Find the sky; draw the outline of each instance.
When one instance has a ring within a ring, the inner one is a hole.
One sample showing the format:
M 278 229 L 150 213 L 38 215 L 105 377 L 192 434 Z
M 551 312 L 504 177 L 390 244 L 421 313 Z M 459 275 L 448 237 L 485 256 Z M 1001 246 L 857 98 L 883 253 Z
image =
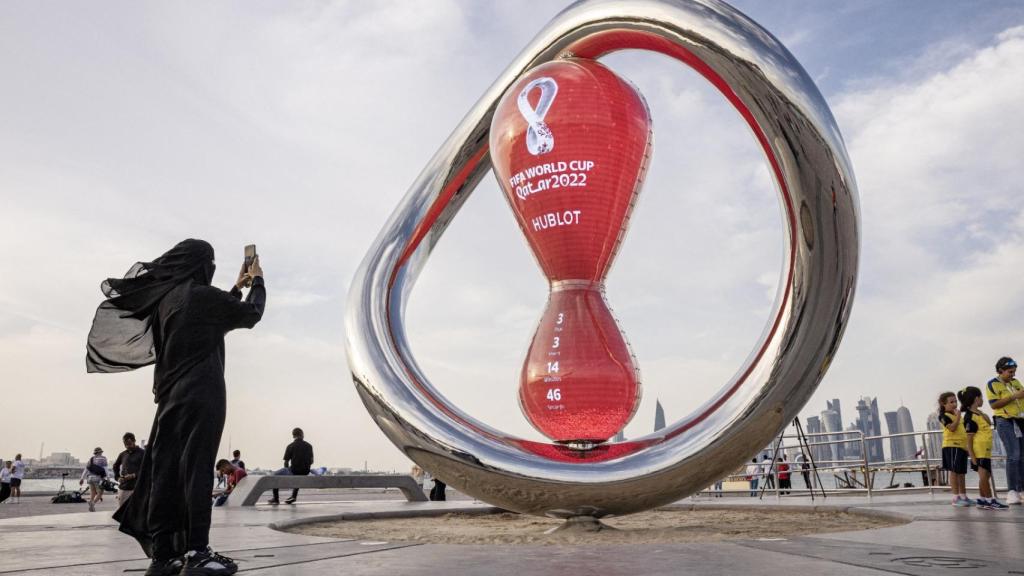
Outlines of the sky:
M 411 465 L 372 423 L 356 394 L 345 360 L 343 322 L 348 285 L 364 254 L 419 172 L 463 116 L 515 56 L 565 3 L 545 1 L 220 2 L 197 4 L 120 1 L 93 4 L 25 0 L 0 3 L 0 408 L 0 458 L 65 451 L 84 459 L 97 444 L 112 453 L 126 430 L 147 438 L 154 411 L 151 368 L 115 375 L 85 374 L 85 342 L 104 278 L 121 276 L 136 261 L 151 260 L 187 236 L 207 239 L 218 250 L 216 286 L 230 287 L 247 243 L 257 243 L 268 286 L 268 308 L 259 326 L 227 335 L 228 415 L 220 453 L 239 448 L 249 466 L 277 467 L 293 426 L 303 427 L 321 466 L 405 470 Z M 883 411 L 908 406 L 919 429 L 941 391 L 987 382 L 999 355 L 1024 356 L 1024 302 L 1021 188 L 1024 171 L 1024 5 L 1018 1 L 743 1 L 733 4 L 780 38 L 815 80 L 833 111 L 853 164 L 860 192 L 862 235 L 860 276 L 850 322 L 838 354 L 803 415 L 820 413 L 827 399 L 841 398 L 847 425 L 859 396 L 876 396 Z M 626 436 L 650 433 L 657 399 L 671 422 L 682 418 L 727 382 L 750 352 L 769 317 L 782 262 L 782 224 L 775 189 L 755 141 L 734 110 L 701 78 L 673 60 L 632 51 L 602 60 L 641 89 L 651 108 L 656 150 L 626 239 L 607 281 L 607 297 L 638 358 L 645 395 Z M 515 435 L 539 440 L 515 402 L 518 372 L 546 300 L 547 286 L 494 179 L 485 177 L 441 238 L 410 297 L 406 323 L 417 362 L 446 397 L 479 420 Z

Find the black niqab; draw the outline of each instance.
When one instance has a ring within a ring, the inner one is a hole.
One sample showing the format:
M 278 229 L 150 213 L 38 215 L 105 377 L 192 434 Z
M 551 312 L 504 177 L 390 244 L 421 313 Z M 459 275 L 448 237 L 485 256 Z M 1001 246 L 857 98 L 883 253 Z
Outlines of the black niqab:
M 156 355 L 153 330 L 154 314 L 157 306 L 167 293 L 184 282 L 190 281 L 207 286 L 211 284 L 215 268 L 213 247 L 203 240 L 189 239 L 181 242 L 154 261 L 135 263 L 122 279 L 111 278 L 102 282 L 101 289 L 107 299 L 98 306 L 87 342 L 86 372 L 108 373 L 128 371 L 155 363 Z

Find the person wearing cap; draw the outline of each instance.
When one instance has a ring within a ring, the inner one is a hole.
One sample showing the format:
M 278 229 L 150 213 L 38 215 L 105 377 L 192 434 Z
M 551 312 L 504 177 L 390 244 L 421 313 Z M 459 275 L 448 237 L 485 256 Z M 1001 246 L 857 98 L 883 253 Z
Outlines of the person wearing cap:
M 1017 364 L 1011 357 L 1001 357 L 995 365 L 997 376 L 989 381 L 985 388 L 987 400 L 993 411 L 995 427 L 1006 453 L 1007 504 L 1020 506 L 1024 483 L 1024 408 L 1024 386 L 1015 377 Z
M 96 447 L 93 452 L 93 456 L 89 460 L 83 470 L 80 480 L 80 485 L 87 482 L 90 489 L 90 498 L 88 504 L 90 512 L 95 511 L 95 504 L 102 501 L 103 489 L 102 483 L 106 477 L 108 460 L 103 454 L 102 448 Z

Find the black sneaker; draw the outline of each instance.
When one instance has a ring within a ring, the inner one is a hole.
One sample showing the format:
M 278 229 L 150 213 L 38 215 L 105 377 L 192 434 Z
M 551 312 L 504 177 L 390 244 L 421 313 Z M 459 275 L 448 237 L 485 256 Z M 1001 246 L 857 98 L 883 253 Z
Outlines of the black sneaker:
M 291 497 L 285 500 L 286 505 L 287 504 L 291 505 L 295 503 L 297 499 L 296 497 Z
M 177 576 L 181 571 L 184 564 L 182 558 L 174 558 L 167 560 L 153 560 L 145 572 L 145 576 Z
M 270 505 L 279 505 L 280 501 L 276 498 L 270 498 L 266 503 Z
M 208 546 L 205 550 L 197 551 L 191 551 L 185 556 L 184 564 L 180 572 L 180 576 L 229 576 L 236 573 L 238 569 L 237 564 L 231 559 L 221 555 L 213 551 Z

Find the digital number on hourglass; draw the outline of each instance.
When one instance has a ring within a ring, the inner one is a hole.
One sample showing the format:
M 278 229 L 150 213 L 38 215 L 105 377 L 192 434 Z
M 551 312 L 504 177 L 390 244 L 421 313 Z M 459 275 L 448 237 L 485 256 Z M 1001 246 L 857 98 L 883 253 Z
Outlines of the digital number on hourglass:
M 560 382 L 561 378 L 558 375 L 560 368 L 560 360 L 547 361 L 547 375 L 544 382 Z M 548 388 L 545 398 L 550 402 L 560 402 L 562 398 L 561 388 Z M 548 356 L 560 356 L 559 348 L 561 340 L 560 336 L 552 337 L 551 351 L 548 352 Z M 564 313 L 559 312 L 556 317 L 554 330 L 560 331 L 565 319 Z M 559 410 L 565 407 L 560 404 L 548 404 L 548 410 Z

